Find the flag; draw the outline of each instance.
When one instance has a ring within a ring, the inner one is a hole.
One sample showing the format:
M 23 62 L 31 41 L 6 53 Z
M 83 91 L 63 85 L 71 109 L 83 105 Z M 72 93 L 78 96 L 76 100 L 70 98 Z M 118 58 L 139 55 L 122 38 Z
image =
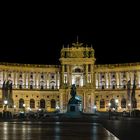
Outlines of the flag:
M 135 99 L 135 95 L 136 83 L 136 75 L 134 73 L 134 80 L 132 90 L 131 98 L 134 99 Z
M 130 98 L 130 93 L 131 87 L 131 83 L 130 79 L 127 83 L 127 93 L 128 101 Z

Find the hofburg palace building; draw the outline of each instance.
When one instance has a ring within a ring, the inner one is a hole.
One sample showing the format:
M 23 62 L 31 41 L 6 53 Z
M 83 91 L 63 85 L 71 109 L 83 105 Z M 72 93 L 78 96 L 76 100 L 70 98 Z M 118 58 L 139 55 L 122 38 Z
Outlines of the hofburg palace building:
M 81 101 L 79 105 L 79 108 L 82 112 L 93 113 L 95 109 L 98 111 L 107 111 L 111 108 L 113 109 L 117 109 L 117 111 L 122 111 L 130 109 L 131 105 L 128 98 L 127 84 L 130 79 L 131 86 L 130 91 L 133 87 L 134 81 L 134 77 L 136 77 L 135 80 L 136 87 L 135 92 L 135 104 L 133 108 L 140 109 L 140 62 L 133 63 L 113 64 L 95 64 L 96 60 L 94 53 L 94 49 L 90 46 L 84 44 L 77 41 L 66 47 L 63 46 L 60 53 L 60 65 L 45 65 L 29 64 L 7 63 L 0 63 L 0 112 L 3 112 L 5 105 L 7 110 L 12 111 L 19 112 L 23 110 L 23 108 L 27 111 L 31 111 L 35 112 L 39 110 L 42 110 L 50 112 L 58 110 L 61 112 L 66 112 L 68 102 L 71 97 L 70 95 L 71 85 L 74 84 L 76 85 L 77 98 Z M 4 102 L 3 91 L 3 83 L 8 81 L 12 83 L 12 92 L 10 93 L 13 101 L 12 107 L 8 106 L 9 101 Z

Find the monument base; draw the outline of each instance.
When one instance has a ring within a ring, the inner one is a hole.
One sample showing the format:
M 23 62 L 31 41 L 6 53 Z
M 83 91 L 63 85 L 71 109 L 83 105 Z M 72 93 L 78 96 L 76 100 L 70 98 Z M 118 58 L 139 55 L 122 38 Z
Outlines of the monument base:
M 78 118 L 82 117 L 81 112 L 79 109 L 79 105 L 77 104 L 68 104 L 67 112 L 65 113 L 65 117 L 74 118 Z

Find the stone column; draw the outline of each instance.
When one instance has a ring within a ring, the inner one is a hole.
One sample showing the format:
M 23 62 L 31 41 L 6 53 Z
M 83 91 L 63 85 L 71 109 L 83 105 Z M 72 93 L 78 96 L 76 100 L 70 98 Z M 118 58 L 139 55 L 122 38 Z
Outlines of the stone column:
M 116 79 L 117 87 L 118 89 L 120 84 L 119 83 L 119 75 L 117 71 L 116 74 Z
M 137 82 L 139 88 L 140 86 L 140 71 L 137 71 Z
M 139 87 L 139 73 L 140 72 L 136 71 L 136 88 Z
M 1 84 L 0 82 L 0 87 L 2 87 L 4 81 L 3 78 L 3 71 L 1 71 L 0 74 Z
M 18 73 L 20 72 L 16 71 L 15 76 L 15 88 L 18 88 L 18 83 L 19 85 L 18 80 Z
M 4 73 L 4 80 L 5 80 L 9 79 L 7 77 L 7 70 L 5 70 Z
M 60 111 L 62 114 L 64 110 L 63 109 L 63 94 L 60 90 Z
M 56 77 L 56 89 L 58 89 L 58 72 L 55 73 Z
M 4 73 L 4 69 L 3 72 L 3 83 L 5 80 Z
M 119 72 L 119 83 L 120 87 L 118 88 L 122 88 L 122 72 Z
M 109 87 L 110 89 L 112 85 L 111 80 L 111 73 L 109 71 L 108 75 L 109 79 L 108 77 L 109 81 Z
M 88 64 L 86 64 L 86 76 L 85 74 L 86 85 L 88 82 Z
M 99 89 L 101 85 L 100 82 L 100 73 L 98 73 L 98 89 Z
M 60 82 L 61 88 L 63 88 L 64 82 L 64 64 L 62 64 L 61 77 L 61 84 Z
M 30 88 L 30 72 L 26 73 L 28 74 L 28 88 Z
M 45 74 L 47 75 L 47 89 L 49 89 L 49 81 L 50 83 L 49 78 L 49 73 Z
M 69 80 L 70 76 L 69 78 L 70 73 L 69 69 L 69 65 L 67 65 L 67 84 L 69 87 L 70 83 L 70 78 Z
M 36 85 L 35 81 L 35 77 L 36 73 L 34 71 L 33 74 L 33 89 L 37 88 L 35 87 Z
M 35 82 L 35 89 L 38 89 L 38 72 L 35 72 L 34 75 L 35 79 L 34 84 Z
M 131 71 L 130 73 L 131 85 L 133 85 L 134 73 Z
M 109 73 L 105 72 L 105 80 L 106 88 L 108 89 L 109 82 L 107 81 L 109 81 L 108 78 L 108 74 Z
M 83 111 L 86 112 L 86 93 L 84 91 L 84 95 L 83 104 Z
M 60 72 L 58 72 L 58 90 L 60 87 Z
M 91 83 L 94 87 L 94 80 L 95 80 L 93 74 L 93 64 L 91 64 L 91 72 L 90 70 L 91 74 Z M 95 82 L 96 82 L 97 81 L 95 81 Z
M 16 79 L 16 71 L 13 71 L 13 86 L 15 89 Z
M 38 72 L 35 72 L 34 74 L 34 78 L 35 82 L 34 80 L 35 86 L 34 88 L 37 89 L 37 76 Z
M 126 72 L 126 77 L 127 83 L 130 79 L 129 72 Z
M 26 84 L 25 87 L 27 90 L 28 86 L 28 83 L 29 85 L 28 80 L 28 72 L 26 70 L 25 79 L 26 83 L 25 81 Z
M 96 84 L 95 85 L 97 90 L 98 86 L 98 73 L 95 73 L 95 80 Z
M 24 88 L 26 88 L 26 72 L 23 72 L 23 78 Z
M 92 90 L 91 95 L 91 113 L 94 113 L 94 94 Z

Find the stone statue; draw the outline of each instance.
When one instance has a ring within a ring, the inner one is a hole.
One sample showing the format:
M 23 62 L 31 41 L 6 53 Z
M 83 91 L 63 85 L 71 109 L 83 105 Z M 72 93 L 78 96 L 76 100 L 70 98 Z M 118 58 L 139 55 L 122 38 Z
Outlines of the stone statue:
M 8 107 L 11 108 L 13 107 L 13 103 L 12 94 L 12 83 L 9 79 L 8 81 L 4 81 L 3 83 L 2 90 L 2 98 L 4 103 L 4 100 L 7 100 L 8 102 Z
M 80 101 L 75 98 L 76 94 L 76 87 L 74 83 L 71 88 L 71 89 L 70 93 L 72 97 L 70 99 L 68 103 L 69 104 L 78 104 L 79 102 Z
M 70 93 L 72 97 L 75 97 L 76 93 L 76 87 L 74 83 L 71 88 L 71 92 Z

